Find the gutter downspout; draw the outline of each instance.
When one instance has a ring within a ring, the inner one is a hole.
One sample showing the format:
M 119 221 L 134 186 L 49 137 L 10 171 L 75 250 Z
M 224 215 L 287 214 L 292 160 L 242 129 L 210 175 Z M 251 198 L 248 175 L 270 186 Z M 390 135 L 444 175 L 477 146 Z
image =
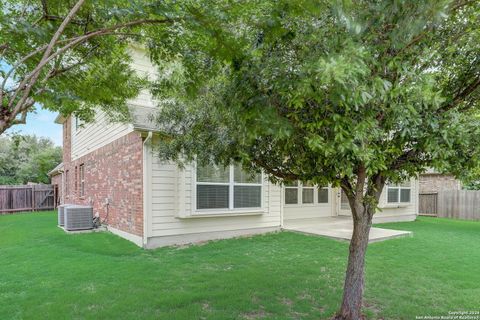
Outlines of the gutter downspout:
M 143 143 L 143 248 L 147 248 L 146 247 L 148 240 L 149 221 L 150 207 L 150 192 L 149 187 L 150 183 L 149 164 L 149 152 L 148 148 L 147 143 L 152 140 L 153 132 L 149 131 L 147 136 Z

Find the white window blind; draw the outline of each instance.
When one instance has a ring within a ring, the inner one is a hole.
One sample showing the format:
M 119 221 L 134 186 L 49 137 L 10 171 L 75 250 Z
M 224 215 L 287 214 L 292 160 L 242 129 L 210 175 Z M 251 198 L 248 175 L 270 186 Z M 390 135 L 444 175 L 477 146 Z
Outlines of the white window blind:
M 313 204 L 314 202 L 314 186 L 307 183 L 303 183 L 302 186 L 302 203 L 305 204 Z
M 329 191 L 328 187 L 318 187 L 318 203 L 327 203 L 329 202 L 329 198 L 328 193 L 329 195 Z
M 256 174 L 252 175 L 243 171 L 240 166 L 233 165 L 225 168 L 216 166 L 198 166 L 196 173 L 196 208 L 200 210 L 209 209 L 226 209 L 230 210 L 246 208 L 260 208 L 262 205 L 262 178 L 261 174 Z
M 329 191 L 328 187 L 315 186 L 309 183 L 302 183 L 297 181 L 293 182 L 289 182 L 284 184 L 285 205 L 310 204 L 321 204 L 328 203 L 329 199 L 328 195 Z
M 392 184 L 388 185 L 387 192 L 387 203 L 410 203 L 411 201 L 411 183 L 412 182 L 408 181 L 400 184 Z
M 298 194 L 298 182 L 296 181 L 294 182 L 290 182 L 285 184 L 285 204 L 298 204 L 299 199 Z

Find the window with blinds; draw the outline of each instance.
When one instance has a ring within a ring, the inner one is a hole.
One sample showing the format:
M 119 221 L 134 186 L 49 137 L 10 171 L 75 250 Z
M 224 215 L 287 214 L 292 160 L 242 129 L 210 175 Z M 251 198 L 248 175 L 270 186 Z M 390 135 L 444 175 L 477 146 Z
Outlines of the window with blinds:
M 257 208 L 261 207 L 261 199 L 262 179 L 261 174 L 256 174 L 253 176 L 249 174 L 242 170 L 240 166 L 232 166 L 233 170 L 234 181 L 233 194 L 234 201 L 233 208 Z
M 298 196 L 299 185 L 297 181 L 293 182 L 290 182 L 285 184 L 285 189 L 284 187 L 285 193 L 285 204 L 298 204 L 299 201 Z
M 81 197 L 85 196 L 85 165 L 83 164 L 82 163 L 79 167 L 80 185 L 80 195 Z
M 213 209 L 227 209 L 229 210 L 251 208 L 260 208 L 262 205 L 262 174 L 250 174 L 242 170 L 240 166 L 233 165 L 225 168 L 216 166 L 198 166 L 196 172 L 196 207 L 198 210 Z
M 329 195 L 329 191 L 328 187 L 318 187 L 318 203 L 327 203 L 329 202 L 329 198 L 328 193 Z
M 410 203 L 411 201 L 411 183 L 412 182 L 408 181 L 400 184 L 389 184 L 387 188 L 387 203 Z
M 284 184 L 284 196 L 286 205 L 311 204 L 324 204 L 329 202 L 329 197 L 328 195 L 329 191 L 328 187 L 322 187 L 313 185 L 309 183 L 304 183 L 296 181 L 294 182 L 289 182 Z
M 305 204 L 313 204 L 314 202 L 314 190 L 315 190 L 314 186 L 307 183 L 303 183 L 302 186 L 302 203 Z

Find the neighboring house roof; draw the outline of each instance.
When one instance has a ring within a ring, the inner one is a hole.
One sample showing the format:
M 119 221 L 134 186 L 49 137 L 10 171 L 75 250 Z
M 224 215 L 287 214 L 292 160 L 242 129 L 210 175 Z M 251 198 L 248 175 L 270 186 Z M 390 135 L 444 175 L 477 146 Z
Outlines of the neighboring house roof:
M 61 163 L 57 165 L 54 169 L 49 172 L 48 171 L 48 176 L 52 177 L 53 176 L 60 174 L 62 171 L 64 166 L 63 163 Z

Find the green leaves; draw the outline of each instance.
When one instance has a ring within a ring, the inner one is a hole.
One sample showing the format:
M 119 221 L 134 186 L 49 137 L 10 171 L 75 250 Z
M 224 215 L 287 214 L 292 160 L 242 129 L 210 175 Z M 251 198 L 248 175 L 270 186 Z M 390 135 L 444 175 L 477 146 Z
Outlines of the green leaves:
M 50 179 L 47 174 L 51 170 L 62 161 L 62 149 L 53 145 L 52 141 L 34 136 L 25 136 L 15 135 L 13 136 L 0 138 L 0 185 L 5 184 L 24 184 L 28 182 L 43 183 L 49 183 Z
M 2 1 L 0 17 L 0 58 L 1 82 L 6 82 L 0 86 L 0 134 L 32 110 L 34 103 L 41 103 L 43 107 L 66 115 L 72 113 L 84 120 L 90 120 L 95 108 L 100 108 L 115 119 L 125 120 L 128 116 L 126 104 L 128 100 L 138 95 L 140 89 L 147 87 L 146 81 L 134 72 L 127 49 L 131 44 L 142 45 L 147 28 L 151 32 L 162 32 L 164 24 L 173 23 L 165 17 L 177 16 L 178 10 L 174 2 L 152 3 L 148 1 L 114 0 L 89 0 L 84 2 L 75 13 L 71 11 L 79 1 L 50 0 L 46 1 Z M 51 51 L 46 49 L 58 31 L 59 36 Z M 73 17 L 63 30 L 62 22 L 73 13 Z
M 175 154 L 182 153 L 183 158 L 227 164 L 233 159 L 242 162 L 246 169 L 255 170 L 263 169 L 273 181 L 297 179 L 337 185 L 346 177 L 354 185 L 359 167 L 365 167 L 369 176 L 381 175 L 392 182 L 415 176 L 429 166 L 448 167 L 453 173 L 474 167 L 479 150 L 478 117 L 478 87 L 471 87 L 480 78 L 478 58 L 480 33 L 478 23 L 480 4 L 468 1 L 459 7 L 447 1 L 398 1 L 362 2 L 262 1 L 260 6 L 255 1 L 229 2 L 203 2 L 201 7 L 194 1 L 184 3 L 187 12 L 184 19 L 172 28 L 167 46 L 159 45 L 159 37 L 151 52 L 163 71 L 167 70 L 155 86 L 157 96 L 171 100 L 162 104 L 158 123 L 169 137 L 161 147 L 164 157 L 178 159 Z M 158 57 L 170 58 L 166 64 Z

